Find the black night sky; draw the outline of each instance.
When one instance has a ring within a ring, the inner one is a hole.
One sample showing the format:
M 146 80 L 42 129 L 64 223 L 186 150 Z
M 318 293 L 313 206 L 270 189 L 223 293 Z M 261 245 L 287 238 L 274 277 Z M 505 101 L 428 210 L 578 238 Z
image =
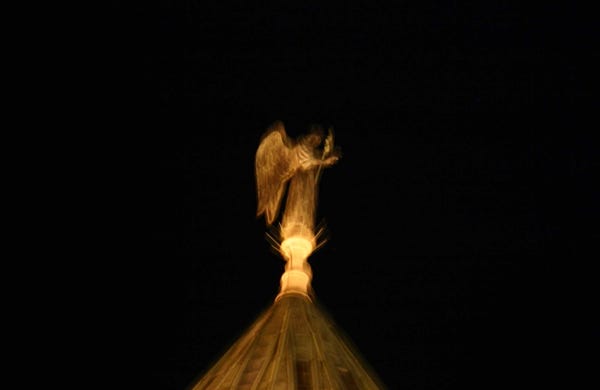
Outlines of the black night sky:
M 326 223 L 329 242 L 311 258 L 316 296 L 390 389 L 512 388 L 560 377 L 562 352 L 570 343 L 598 344 L 598 324 L 582 321 L 576 332 L 567 326 L 593 289 L 586 276 L 576 285 L 584 298 L 566 303 L 573 268 L 581 278 L 599 241 L 597 194 L 591 180 L 598 168 L 597 145 L 576 129 L 588 127 L 580 114 L 594 106 L 583 76 L 589 65 L 581 54 L 591 43 L 592 20 L 562 6 L 531 10 L 516 2 L 487 1 L 469 5 L 398 1 L 393 8 L 368 2 L 329 6 L 314 2 L 281 2 L 271 5 L 163 1 L 135 8 L 115 4 L 108 67 L 111 91 L 103 118 L 115 138 L 108 161 L 115 218 L 110 224 L 118 249 L 103 267 L 116 278 L 109 286 L 116 298 L 110 326 L 122 339 L 114 353 L 143 388 L 182 390 L 207 369 L 274 299 L 285 263 L 269 249 L 264 220 L 255 218 L 254 154 L 262 133 L 276 120 L 283 121 L 290 136 L 302 135 L 313 123 L 333 128 L 343 156 L 337 165 L 325 171 L 320 188 L 318 221 Z M 563 325 L 572 333 L 556 337 Z

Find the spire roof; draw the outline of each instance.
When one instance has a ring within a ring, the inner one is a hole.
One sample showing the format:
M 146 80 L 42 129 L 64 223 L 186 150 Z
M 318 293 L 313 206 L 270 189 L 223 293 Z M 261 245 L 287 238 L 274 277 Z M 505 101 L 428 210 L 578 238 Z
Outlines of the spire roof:
M 351 389 L 382 389 L 382 385 L 358 354 L 350 341 L 342 335 L 333 321 L 320 306 L 304 294 L 289 293 L 280 296 L 249 328 L 211 368 L 192 386 L 189 390 L 219 389 L 256 390 Z

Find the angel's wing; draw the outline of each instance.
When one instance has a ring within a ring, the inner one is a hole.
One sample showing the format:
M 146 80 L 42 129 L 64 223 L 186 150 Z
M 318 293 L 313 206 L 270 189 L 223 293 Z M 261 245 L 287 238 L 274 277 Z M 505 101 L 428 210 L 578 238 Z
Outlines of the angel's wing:
M 289 139 L 281 122 L 276 122 L 265 134 L 262 139 L 256 152 L 255 169 L 258 199 L 257 216 L 265 213 L 267 225 L 271 225 L 275 219 L 278 213 L 285 185 L 294 173 L 297 168 L 297 159 L 293 150 L 293 141 Z

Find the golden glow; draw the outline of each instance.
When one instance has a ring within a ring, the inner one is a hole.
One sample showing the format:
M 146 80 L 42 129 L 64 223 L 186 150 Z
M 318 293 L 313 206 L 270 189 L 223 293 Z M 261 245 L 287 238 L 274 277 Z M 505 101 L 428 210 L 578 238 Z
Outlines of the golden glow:
M 318 183 L 323 167 L 332 166 L 339 158 L 339 151 L 333 147 L 333 136 L 331 129 L 326 139 L 320 131 L 313 131 L 297 140 L 291 140 L 287 135 L 281 122 L 276 122 L 264 135 L 257 150 L 255 169 L 258 199 L 257 216 L 264 214 L 268 226 L 276 219 L 287 186 L 287 197 L 279 233 L 281 242 L 277 248 L 287 263 L 281 281 L 280 295 L 290 292 L 309 294 L 312 275 L 307 259 L 316 248 L 315 219 Z
M 209 371 L 193 385 L 192 390 L 322 389 L 380 390 L 385 388 L 362 360 L 349 341 L 339 334 L 334 323 L 311 297 L 312 270 L 306 259 L 325 241 L 318 238 L 323 231 L 322 227 L 315 229 L 315 218 L 317 186 L 323 166 L 329 166 L 339 158 L 333 149 L 333 139 L 331 132 L 324 143 L 322 151 L 318 149 L 323 140 L 322 134 L 312 133 L 295 143 L 288 139 L 281 124 L 277 124 L 263 138 L 256 154 L 256 170 L 258 193 L 258 216 L 264 214 L 268 226 L 276 219 L 285 189 L 288 184 L 286 206 L 277 233 L 267 234 L 273 246 L 286 261 L 285 271 L 281 278 L 281 289 L 272 306 L 262 315 L 253 324 Z
M 352 389 L 357 390 L 381 390 L 385 389 L 353 344 L 340 330 L 328 314 L 320 305 L 304 295 L 288 293 L 279 297 L 237 340 L 218 361 L 214 363 L 189 390 L 264 390 L 301 389 L 330 390 Z
M 284 240 L 281 244 L 281 250 L 285 257 L 287 261 L 293 261 L 297 259 L 306 259 L 312 252 L 314 248 L 313 241 L 307 239 L 303 237 L 291 237 Z
M 307 261 L 308 256 L 311 254 L 314 248 L 313 241 L 297 236 L 299 237 L 291 237 L 286 239 L 281 243 L 280 250 L 287 262 L 284 273 L 281 279 L 281 284 L 280 295 L 289 292 L 295 292 L 307 295 L 309 294 L 310 284 L 312 277 L 312 272 L 310 266 Z

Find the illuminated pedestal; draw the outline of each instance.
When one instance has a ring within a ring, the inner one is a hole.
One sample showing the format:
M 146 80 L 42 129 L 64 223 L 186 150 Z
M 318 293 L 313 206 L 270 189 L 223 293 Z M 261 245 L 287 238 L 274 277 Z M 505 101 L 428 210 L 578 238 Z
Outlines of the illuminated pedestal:
M 280 292 L 273 303 L 231 347 L 189 390 L 380 390 L 385 388 L 372 370 L 361 357 L 349 339 L 342 334 L 333 321 L 317 303 L 311 289 L 312 271 L 306 260 L 316 247 L 313 234 L 304 234 L 296 230 L 294 235 L 284 239 L 280 246 L 280 250 L 286 261 L 285 271 L 281 279 Z
M 303 237 L 291 237 L 284 240 L 281 244 L 281 250 L 287 262 L 284 273 L 281 278 L 281 284 L 280 291 L 278 298 L 287 293 L 298 293 L 309 297 L 310 285 L 312 278 L 312 273 L 311 268 L 307 261 L 307 259 L 314 249 L 314 241 Z

